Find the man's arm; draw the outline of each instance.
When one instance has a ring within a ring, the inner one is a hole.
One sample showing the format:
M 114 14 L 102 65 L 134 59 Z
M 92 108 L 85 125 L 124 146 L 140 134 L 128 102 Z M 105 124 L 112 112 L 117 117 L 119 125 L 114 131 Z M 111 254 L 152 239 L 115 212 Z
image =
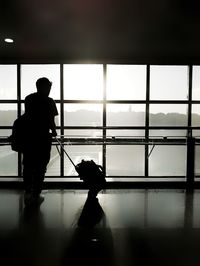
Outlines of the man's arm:
M 52 136 L 55 136 L 53 137 L 57 136 L 56 127 L 55 120 L 54 119 L 56 118 L 53 118 L 51 122 L 51 123 L 50 127 Z
M 55 102 L 54 103 L 53 99 L 51 99 L 51 113 L 52 115 L 50 123 L 50 127 L 52 135 L 53 136 L 57 136 L 56 127 L 55 120 L 55 116 L 59 115 L 58 114 L 57 108 Z

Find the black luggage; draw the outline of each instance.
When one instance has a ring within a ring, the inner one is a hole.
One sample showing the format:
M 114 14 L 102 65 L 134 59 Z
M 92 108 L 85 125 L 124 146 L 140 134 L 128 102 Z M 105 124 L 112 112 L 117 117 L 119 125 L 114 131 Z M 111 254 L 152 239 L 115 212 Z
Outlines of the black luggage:
M 93 160 L 82 160 L 80 163 L 75 166 L 75 168 L 77 172 L 79 175 L 80 179 L 90 186 L 94 186 L 98 184 L 103 186 L 105 183 L 105 179 L 102 166 L 101 165 L 97 165 Z
M 28 122 L 27 118 L 25 114 L 23 114 L 14 121 L 12 128 L 12 132 L 11 136 L 9 136 L 8 140 L 10 141 L 11 147 L 12 150 L 18 152 L 23 152 L 26 146 L 27 133 L 29 126 L 28 127 Z
M 101 190 L 105 188 L 106 182 L 106 181 L 102 166 L 97 164 L 92 160 L 83 160 L 78 164 L 76 166 L 68 154 L 65 150 L 61 142 L 56 138 L 57 141 L 62 149 L 69 159 L 73 165 L 80 178 L 87 186 L 90 191 L 89 193 L 92 194 L 96 194 Z

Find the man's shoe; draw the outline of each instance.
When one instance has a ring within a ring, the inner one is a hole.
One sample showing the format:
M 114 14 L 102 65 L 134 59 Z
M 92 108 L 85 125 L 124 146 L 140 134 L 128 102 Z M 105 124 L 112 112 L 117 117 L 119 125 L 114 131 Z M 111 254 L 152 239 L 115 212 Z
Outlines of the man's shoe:
M 38 196 L 33 196 L 35 203 L 35 204 L 39 205 L 44 201 L 44 197 L 40 195 L 36 195 Z
M 29 193 L 25 192 L 24 197 L 24 204 L 27 205 L 28 205 L 31 200 L 32 195 L 30 194 L 32 193 Z

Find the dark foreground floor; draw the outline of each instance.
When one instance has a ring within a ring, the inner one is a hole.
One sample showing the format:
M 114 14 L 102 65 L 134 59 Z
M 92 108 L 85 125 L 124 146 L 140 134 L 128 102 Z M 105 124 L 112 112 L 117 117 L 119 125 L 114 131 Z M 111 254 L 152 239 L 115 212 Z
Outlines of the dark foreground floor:
M 40 207 L 30 208 L 24 208 L 22 192 L 1 190 L 0 197 L 0 265 L 31 266 L 54 266 L 75 265 L 86 266 L 95 265 L 137 265 L 157 265 L 170 266 L 200 265 L 200 191 L 188 192 L 177 190 L 108 190 L 100 193 L 97 200 L 87 200 L 87 192 L 78 190 L 44 191 L 45 200 Z

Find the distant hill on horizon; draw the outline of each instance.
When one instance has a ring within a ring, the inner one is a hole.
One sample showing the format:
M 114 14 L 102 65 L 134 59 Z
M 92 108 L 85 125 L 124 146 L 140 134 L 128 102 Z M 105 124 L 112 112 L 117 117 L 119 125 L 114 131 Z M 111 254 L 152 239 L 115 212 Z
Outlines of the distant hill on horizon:
M 99 111 L 81 110 L 77 111 L 70 112 L 66 111 L 64 113 L 64 124 L 72 126 L 102 126 L 102 115 Z M 107 125 L 118 126 L 145 126 L 145 112 L 138 112 L 132 111 L 126 112 L 121 111 L 117 112 L 107 112 Z M 161 112 L 155 114 L 150 113 L 149 118 L 150 122 L 150 126 L 187 126 L 187 115 L 178 113 L 170 112 L 166 114 Z M 17 114 L 16 110 L 9 110 L 7 111 L 0 111 L 0 126 L 11 126 L 16 118 Z M 192 118 L 193 124 L 197 126 L 200 125 L 200 114 L 192 114 Z M 58 123 L 58 117 L 57 119 Z

